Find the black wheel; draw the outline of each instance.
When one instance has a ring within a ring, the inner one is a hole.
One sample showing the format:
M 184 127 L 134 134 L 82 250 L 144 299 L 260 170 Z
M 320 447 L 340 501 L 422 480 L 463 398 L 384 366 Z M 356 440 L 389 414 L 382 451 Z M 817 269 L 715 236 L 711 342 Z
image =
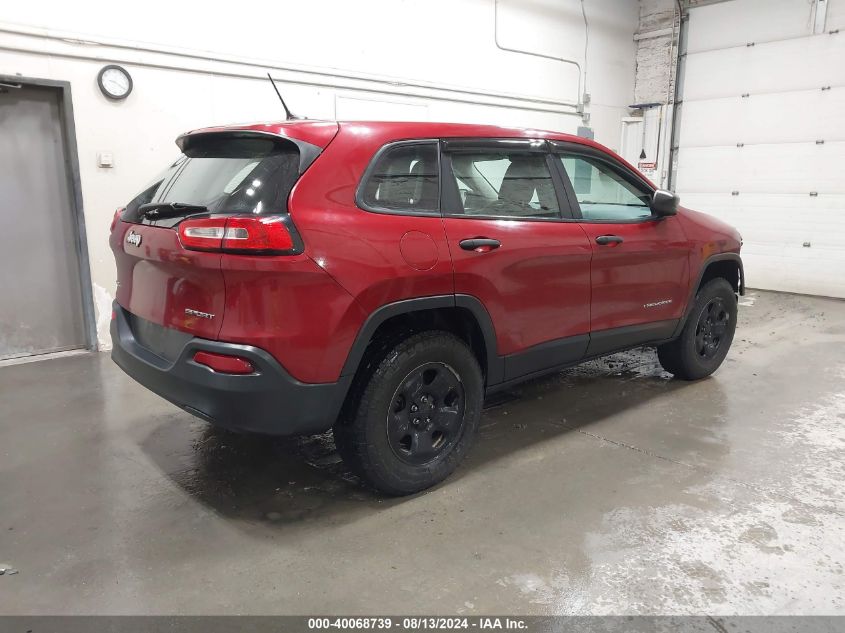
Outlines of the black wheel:
M 729 350 L 735 333 L 737 313 L 737 300 L 733 288 L 727 280 L 718 278 L 710 281 L 700 289 L 681 335 L 676 340 L 658 347 L 658 357 L 662 366 L 676 377 L 686 380 L 696 380 L 712 374 L 721 365 Z
M 450 333 L 438 331 L 426 331 L 412 336 L 381 352 L 369 365 L 369 372 L 356 381 L 348 405 L 334 429 L 335 442 L 341 455 L 350 467 L 369 484 L 383 492 L 396 495 L 410 494 L 428 488 L 446 478 L 462 460 L 470 446 L 477 428 L 483 401 L 483 377 L 477 361 L 465 343 Z

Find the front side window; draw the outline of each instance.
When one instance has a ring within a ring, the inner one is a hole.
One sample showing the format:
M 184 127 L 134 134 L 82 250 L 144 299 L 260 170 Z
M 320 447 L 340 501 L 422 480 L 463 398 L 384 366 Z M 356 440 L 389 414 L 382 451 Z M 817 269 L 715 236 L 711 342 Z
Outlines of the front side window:
M 365 207 L 371 210 L 439 214 L 438 146 L 436 142 L 395 144 L 382 152 L 369 172 L 361 191 L 361 201 Z
M 459 151 L 451 155 L 452 172 L 459 192 L 462 209 L 457 212 L 469 216 L 482 216 L 555 219 L 560 217 L 559 208 L 545 154 L 515 150 L 491 151 L 487 149 L 469 152 Z
M 644 187 L 638 186 L 630 182 L 603 161 L 580 155 L 563 154 L 559 157 L 575 191 L 583 219 L 588 220 L 613 221 L 625 222 L 651 217 L 650 200 L 652 194 Z

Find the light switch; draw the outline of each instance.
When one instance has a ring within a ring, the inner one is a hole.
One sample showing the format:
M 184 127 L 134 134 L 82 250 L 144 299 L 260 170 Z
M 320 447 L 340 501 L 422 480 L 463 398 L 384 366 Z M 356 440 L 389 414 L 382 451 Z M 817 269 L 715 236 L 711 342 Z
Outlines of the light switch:
M 113 157 L 112 153 L 108 152 L 102 152 L 97 154 L 97 162 L 99 167 L 104 168 L 111 168 L 114 166 Z

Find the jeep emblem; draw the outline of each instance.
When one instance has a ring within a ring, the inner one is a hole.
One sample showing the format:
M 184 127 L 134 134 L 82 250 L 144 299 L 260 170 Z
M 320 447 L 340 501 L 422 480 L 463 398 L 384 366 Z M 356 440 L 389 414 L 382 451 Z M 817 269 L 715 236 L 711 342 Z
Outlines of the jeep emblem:
M 136 247 L 140 246 L 142 240 L 142 236 L 133 230 L 131 230 L 126 237 L 125 241 L 130 244 Z

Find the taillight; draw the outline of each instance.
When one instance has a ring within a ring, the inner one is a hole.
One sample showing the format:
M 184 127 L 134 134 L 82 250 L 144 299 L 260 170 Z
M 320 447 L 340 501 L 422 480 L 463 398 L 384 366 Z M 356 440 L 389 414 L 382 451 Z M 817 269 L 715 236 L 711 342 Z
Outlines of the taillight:
M 113 231 L 116 225 L 119 220 L 122 213 L 125 209 L 121 207 L 116 210 L 112 219 L 110 227 L 110 232 L 114 232 Z
M 225 218 L 218 219 L 203 219 L 187 220 L 180 223 L 178 227 L 180 242 L 184 248 L 192 250 L 220 250 L 225 230 Z
M 261 217 L 241 216 L 228 217 L 185 220 L 179 224 L 179 237 L 184 248 L 194 250 L 206 250 L 247 253 L 252 254 L 290 254 L 294 247 L 294 240 L 283 216 L 265 216 Z
M 292 236 L 281 216 L 268 216 L 266 217 L 231 217 L 227 219 L 225 234 L 223 240 L 223 250 L 272 251 L 290 251 L 294 246 Z
M 220 354 L 212 352 L 198 351 L 194 356 L 194 362 L 207 366 L 217 372 L 231 374 L 236 374 L 240 375 L 253 373 L 255 369 L 253 365 L 249 360 L 239 357 Z

